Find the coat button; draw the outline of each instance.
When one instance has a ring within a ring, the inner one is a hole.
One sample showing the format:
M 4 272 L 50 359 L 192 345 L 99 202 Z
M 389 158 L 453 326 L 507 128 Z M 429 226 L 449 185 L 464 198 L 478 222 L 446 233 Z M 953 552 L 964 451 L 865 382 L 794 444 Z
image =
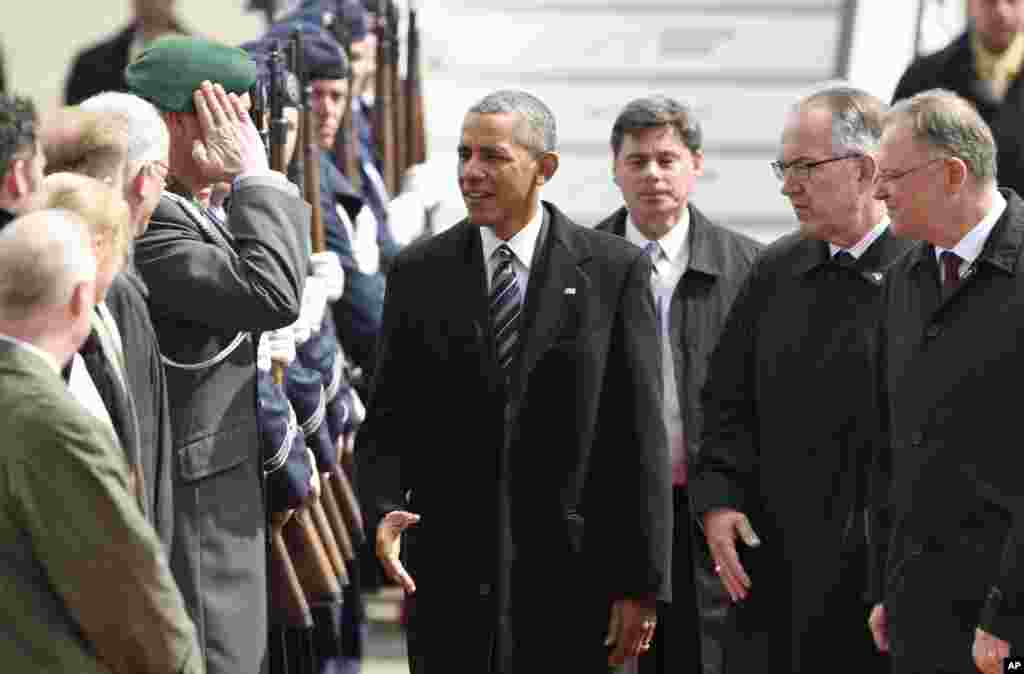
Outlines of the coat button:
M 942 326 L 938 324 L 930 324 L 926 329 L 925 334 L 927 338 L 932 339 L 936 338 L 941 334 L 942 330 Z
M 489 596 L 491 594 L 492 588 L 491 584 L 486 583 L 482 583 L 479 587 L 480 591 L 480 596 L 485 597 Z
M 917 431 L 912 434 L 911 438 L 911 442 L 912 446 L 917 447 L 922 447 L 924 443 L 924 436 L 921 431 Z

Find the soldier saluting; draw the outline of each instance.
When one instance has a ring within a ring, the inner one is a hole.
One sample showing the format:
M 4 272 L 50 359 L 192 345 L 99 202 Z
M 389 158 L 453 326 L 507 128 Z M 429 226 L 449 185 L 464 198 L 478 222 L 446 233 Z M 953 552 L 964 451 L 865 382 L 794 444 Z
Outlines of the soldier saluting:
M 265 657 L 267 628 L 265 544 L 265 517 L 260 487 L 261 466 L 256 418 L 256 341 L 251 333 L 288 326 L 298 318 L 307 258 L 303 234 L 309 228 L 309 208 L 284 176 L 269 169 L 264 146 L 247 113 L 247 93 L 255 79 L 256 67 L 245 51 L 196 38 L 174 36 L 159 39 L 125 70 L 130 89 L 159 108 L 170 132 L 169 183 L 145 235 L 137 241 L 135 266 L 150 289 L 150 308 L 167 371 L 175 458 L 175 529 L 170 563 L 199 632 L 208 672 L 258 672 Z M 225 223 L 207 209 L 211 185 L 224 180 L 234 185 Z

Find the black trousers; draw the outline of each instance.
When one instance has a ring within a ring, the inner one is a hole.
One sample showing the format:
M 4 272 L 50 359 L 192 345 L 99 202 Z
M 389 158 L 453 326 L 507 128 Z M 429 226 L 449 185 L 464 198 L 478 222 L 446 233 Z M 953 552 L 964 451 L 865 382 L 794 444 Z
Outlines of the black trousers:
M 672 585 L 673 599 L 671 603 L 659 602 L 657 627 L 650 651 L 639 659 L 639 674 L 698 674 L 702 673 L 701 654 L 701 641 L 697 594 L 694 581 L 693 540 L 694 534 L 687 487 L 673 487 L 674 522 L 672 560 Z

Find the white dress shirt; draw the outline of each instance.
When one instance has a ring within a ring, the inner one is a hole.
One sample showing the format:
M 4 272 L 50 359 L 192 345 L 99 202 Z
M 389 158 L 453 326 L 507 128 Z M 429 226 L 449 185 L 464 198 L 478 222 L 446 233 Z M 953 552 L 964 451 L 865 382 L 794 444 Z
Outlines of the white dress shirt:
M 525 301 L 529 275 L 543 219 L 543 207 L 538 203 L 534 218 L 522 229 L 507 241 L 500 240 L 491 227 L 485 226 L 478 227 L 480 233 L 483 253 L 487 274 L 487 287 L 490 292 L 498 262 L 494 254 L 497 249 L 503 244 L 508 244 L 513 253 L 513 265 L 520 291 L 520 302 Z
M 689 209 L 683 208 L 679 222 L 657 241 L 659 251 L 651 257 L 654 264 L 651 284 L 656 304 L 664 314 L 660 321 L 663 401 L 662 415 L 671 453 L 674 484 L 684 484 L 686 480 L 686 452 L 685 433 L 677 384 L 671 334 L 671 314 L 672 300 L 676 287 L 687 269 L 689 260 L 689 245 L 688 238 L 690 222 Z M 636 226 L 631 216 L 627 215 L 625 233 L 627 240 L 643 248 L 650 242 Z
M 834 257 L 838 251 L 844 250 L 852 255 L 854 259 L 859 259 L 874 242 L 883 234 L 890 224 L 890 219 L 886 214 L 873 229 L 869 230 L 854 246 L 845 249 L 832 243 L 829 243 L 830 256 Z

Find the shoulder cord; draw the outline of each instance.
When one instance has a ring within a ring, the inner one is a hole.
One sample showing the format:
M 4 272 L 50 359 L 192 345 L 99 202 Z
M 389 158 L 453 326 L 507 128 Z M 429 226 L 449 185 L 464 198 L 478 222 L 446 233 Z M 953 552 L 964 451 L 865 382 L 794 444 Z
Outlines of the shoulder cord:
M 172 192 L 164 191 L 163 195 L 181 207 L 200 229 L 206 238 L 228 250 L 233 257 L 237 256 L 232 246 L 215 228 L 211 227 L 197 207 L 189 200 Z M 239 331 L 229 345 L 209 359 L 196 363 L 182 363 L 172 360 L 161 352 L 161 359 L 166 366 L 177 369 L 188 371 L 197 371 L 210 368 L 224 361 L 245 341 L 252 338 L 250 333 Z

